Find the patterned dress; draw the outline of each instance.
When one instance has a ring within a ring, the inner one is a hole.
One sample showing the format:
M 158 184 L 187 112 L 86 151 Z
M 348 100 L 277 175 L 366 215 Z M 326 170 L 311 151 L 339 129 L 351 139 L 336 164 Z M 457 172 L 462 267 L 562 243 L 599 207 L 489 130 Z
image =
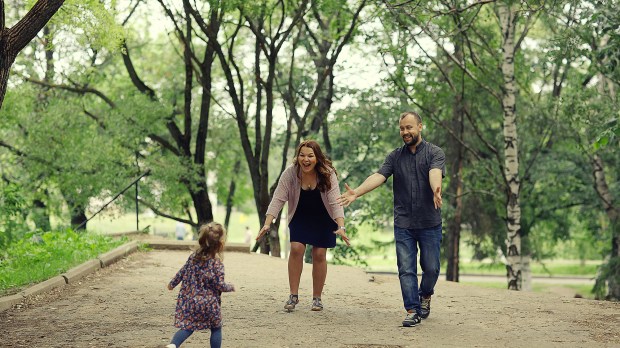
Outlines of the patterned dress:
M 222 326 L 221 309 L 221 293 L 233 291 L 233 286 L 224 282 L 224 266 L 221 260 L 216 258 L 204 259 L 200 259 L 193 253 L 188 259 L 184 266 L 179 270 L 174 278 L 170 282 L 170 286 L 175 287 L 182 281 L 181 288 L 178 295 L 175 316 L 175 327 L 184 330 L 201 330 L 211 328 L 218 328 Z

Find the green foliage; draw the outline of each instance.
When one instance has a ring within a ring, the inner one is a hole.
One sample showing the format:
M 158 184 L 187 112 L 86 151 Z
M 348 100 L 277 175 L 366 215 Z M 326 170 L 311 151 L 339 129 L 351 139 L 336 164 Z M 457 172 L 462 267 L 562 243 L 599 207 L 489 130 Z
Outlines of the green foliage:
M 109 237 L 97 234 L 83 233 L 77 233 L 71 230 L 40 233 L 31 233 L 24 236 L 24 238 L 11 244 L 9 248 L 0 252 L 0 293 L 12 288 L 20 287 L 45 280 L 57 275 L 83 262 L 96 257 L 100 254 L 108 251 L 119 245 L 123 244 L 126 240 L 113 240 Z
M 143 2 L 123 29 L 117 22 L 127 14 L 118 1 L 67 0 L 50 25 L 56 72 L 51 81 L 77 87 L 89 86 L 113 100 L 113 108 L 91 93 L 81 94 L 24 83 L 21 76 L 42 77 L 45 63 L 41 41 L 34 41 L 17 59 L 12 81 L 0 114 L 0 140 L 9 145 L 0 148 L 1 178 L 16 185 L 21 205 L 1 214 L 0 223 L 14 223 L 11 234 L 22 235 L 27 229 L 34 199 L 45 202 L 49 214 L 62 218 L 60 225 L 67 226 L 67 211 L 75 206 L 87 206 L 112 196 L 148 167 L 152 174 L 140 184 L 140 197 L 170 215 L 185 217 L 192 208 L 190 191 L 206 180 L 200 170 L 211 172 L 208 182 L 219 203 L 224 202 L 232 179 L 237 181 L 234 207 L 246 210 L 254 189 L 238 136 L 237 123 L 224 84 L 220 62 L 214 63 L 207 148 L 204 169 L 193 162 L 194 134 L 187 155 L 171 135 L 170 128 L 197 130 L 201 95 L 205 92 L 197 81 L 206 76 L 199 66 L 205 46 L 205 36 L 195 29 L 191 48 L 195 54 L 192 105 L 188 119 L 183 112 L 185 76 L 181 45 L 168 24 L 161 30 L 152 30 L 161 4 Z M 421 112 L 425 122 L 424 138 L 445 148 L 449 161 L 458 150 L 449 128 L 454 126 L 453 108 L 456 96 L 461 96 L 470 115 L 464 121 L 463 204 L 462 227 L 471 234 L 465 242 L 474 249 L 474 259 L 496 258 L 505 245 L 506 201 L 502 153 L 504 144 L 501 102 L 488 91 L 501 95 L 500 43 L 502 38 L 491 3 L 471 6 L 459 12 L 433 0 L 406 3 L 386 13 L 384 3 L 371 3 L 355 33 L 366 35 L 347 46 L 333 72 L 337 79 L 328 117 L 331 154 L 342 182 L 355 187 L 379 168 L 388 153 L 403 143 L 398 136 L 398 113 L 410 108 Z M 618 202 L 618 111 L 620 104 L 612 91 L 618 87 L 618 13 L 616 1 L 564 1 L 551 3 L 537 17 L 515 58 L 515 77 L 518 85 L 517 116 L 519 138 L 523 251 L 538 259 L 554 257 L 600 258 L 608 250 L 609 236 L 605 232 L 605 216 L 592 185 L 590 155 L 601 156 L 614 202 Z M 292 76 L 298 107 L 308 102 L 317 78 L 316 57 L 341 39 L 358 1 L 312 0 L 305 18 L 317 41 L 299 26 L 283 45 L 276 69 L 278 89 L 286 86 L 293 51 L 295 55 Z M 224 10 L 221 32 L 225 52 L 230 46 L 240 10 L 250 18 L 265 17 L 265 34 L 272 34 L 284 16 L 286 22 L 300 3 L 286 1 L 284 10 L 273 0 L 255 2 L 211 0 L 195 2 L 204 15 L 216 8 Z M 264 128 L 253 124 L 257 87 L 251 59 L 256 39 L 245 25 L 234 41 L 233 57 L 244 81 L 249 139 L 255 151 Z M 376 230 L 386 229 L 392 222 L 391 179 L 346 209 L 348 227 L 367 225 Z M 129 78 L 117 47 L 125 37 L 137 72 L 144 83 L 155 89 L 155 101 L 138 92 Z M 279 151 L 284 143 L 284 117 L 292 117 L 289 109 L 273 126 L 270 146 L 269 173 L 277 173 L 283 161 Z M 356 74 L 360 60 L 385 79 L 372 86 L 348 86 L 344 73 Z M 340 245 L 335 251 L 337 262 L 382 250 L 384 242 L 351 250 Z M 456 193 L 446 191 L 443 213 L 446 222 L 457 213 L 449 201 Z M 467 75 L 456 66 L 452 56 L 461 48 Z M 456 169 L 449 163 L 444 188 L 451 187 Z M 134 207 L 130 195 L 117 202 L 117 207 Z M 6 13 L 8 17 L 24 16 L 25 6 Z M 440 39 L 434 44 L 422 28 Z M 276 88 L 275 105 L 284 104 Z M 7 244 L 10 237 L 4 232 L 1 243 Z M 356 52 L 361 56 L 350 60 L 349 52 Z M 316 14 L 327 25 L 321 29 Z M 238 159 L 243 165 L 235 171 Z M 519 15 L 530 15 L 530 8 Z
M 337 236 L 337 246 L 331 250 L 333 256 L 332 263 L 337 264 L 364 266 L 368 266 L 367 262 L 363 259 L 363 255 L 369 252 L 369 248 L 358 244 L 354 247 L 348 246 Z M 355 240 L 356 236 L 358 236 L 358 230 L 355 224 L 348 224 L 347 227 L 346 233 L 350 240 Z
M 18 238 L 25 232 L 23 224 L 26 212 L 25 209 L 25 204 L 20 187 L 14 184 L 4 185 L 0 181 L 0 252 L 6 249 L 14 239 Z
M 89 46 L 96 50 L 107 49 L 113 51 L 119 51 L 123 40 L 125 36 L 124 29 L 116 22 L 115 15 L 115 10 L 117 0 L 109 0 L 105 1 L 97 0 L 67 0 L 60 9 L 56 15 L 52 17 L 51 24 L 57 26 L 64 31 L 64 35 L 71 33 L 75 36 L 77 44 L 83 46 Z
M 605 128 L 606 127 L 596 139 L 593 144 L 594 150 L 598 150 L 604 147 L 608 146 L 618 148 L 620 141 L 620 123 L 618 122 L 618 118 L 617 116 L 605 124 Z

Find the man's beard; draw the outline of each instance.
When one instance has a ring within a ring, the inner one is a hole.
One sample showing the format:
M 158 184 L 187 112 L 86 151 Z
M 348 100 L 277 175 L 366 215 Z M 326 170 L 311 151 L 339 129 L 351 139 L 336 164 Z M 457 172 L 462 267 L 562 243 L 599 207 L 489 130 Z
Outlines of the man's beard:
M 403 139 L 403 140 L 407 146 L 411 146 L 417 144 L 417 143 L 419 139 L 419 135 L 412 135 L 411 139 L 412 140 L 408 142 Z

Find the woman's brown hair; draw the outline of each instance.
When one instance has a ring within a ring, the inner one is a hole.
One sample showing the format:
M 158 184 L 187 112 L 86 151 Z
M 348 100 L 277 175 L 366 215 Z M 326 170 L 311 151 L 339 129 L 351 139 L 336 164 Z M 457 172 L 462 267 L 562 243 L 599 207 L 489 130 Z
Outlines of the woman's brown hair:
M 317 165 L 316 163 L 315 169 L 317 172 L 318 182 L 317 186 L 321 192 L 325 192 L 330 190 L 331 186 L 330 177 L 332 172 L 337 173 L 335 169 L 332 164 L 331 160 L 325 156 L 321 149 L 320 145 L 314 140 L 306 140 L 301 142 L 298 146 L 295 154 L 294 163 L 297 169 L 298 177 L 300 174 L 300 169 L 298 161 L 298 157 L 302 147 L 307 147 L 312 149 L 317 160 Z
M 205 259 L 213 258 L 217 257 L 221 259 L 223 257 L 222 253 L 224 248 L 225 238 L 225 230 L 223 226 L 216 222 L 210 222 L 210 223 L 202 225 L 199 230 L 199 240 L 198 238 L 199 248 L 196 252 L 196 257 L 204 260 Z

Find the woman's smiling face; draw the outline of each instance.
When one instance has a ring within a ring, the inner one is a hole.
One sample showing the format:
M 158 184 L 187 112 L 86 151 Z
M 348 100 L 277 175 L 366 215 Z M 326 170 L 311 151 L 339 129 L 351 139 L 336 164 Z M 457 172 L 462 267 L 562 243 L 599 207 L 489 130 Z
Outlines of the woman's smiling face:
M 317 159 L 314 152 L 312 148 L 304 146 L 300 148 L 297 158 L 298 163 L 303 172 L 308 173 L 314 170 L 317 163 Z

